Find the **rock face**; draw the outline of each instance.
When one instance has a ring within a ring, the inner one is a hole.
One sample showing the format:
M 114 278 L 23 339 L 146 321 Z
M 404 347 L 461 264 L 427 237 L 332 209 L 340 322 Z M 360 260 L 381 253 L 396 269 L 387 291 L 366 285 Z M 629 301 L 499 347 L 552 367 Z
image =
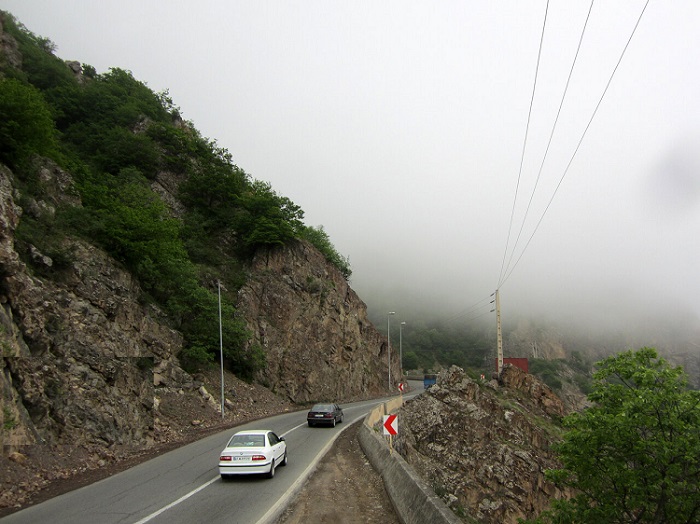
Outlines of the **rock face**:
M 518 518 L 531 518 L 549 505 L 550 498 L 565 495 L 544 477 L 544 470 L 558 466 L 549 445 L 557 438 L 558 432 L 552 418 L 565 414 L 562 403 L 547 386 L 513 366 L 506 366 L 502 372 L 500 385 L 495 381 L 484 383 L 471 380 L 461 368 L 454 367 L 439 376 L 437 385 L 404 405 L 399 412 L 399 433 L 395 441 L 395 447 L 416 471 L 457 514 L 485 523 L 516 523 Z
M 522 318 L 517 322 L 517 326 L 509 333 L 507 346 L 514 356 L 539 358 L 550 360 L 562 358 L 566 357 L 565 343 L 561 334 L 554 328 L 550 326 L 539 324 L 527 319 Z
M 155 306 L 143 304 L 139 283 L 105 252 L 79 239 L 66 239 L 59 247 L 64 256 L 58 278 L 54 260 L 34 246 L 28 246 L 33 268 L 26 266 L 15 249 L 14 234 L 24 214 L 53 216 L 58 205 L 81 206 L 70 175 L 45 159 L 35 167 L 46 193 L 40 202 L 22 196 L 14 186 L 12 173 L 0 164 L 0 389 L 2 393 L 0 416 L 0 443 L 7 454 L 35 444 L 111 449 L 123 445 L 133 450 L 149 448 L 163 436 L 158 426 L 167 413 L 174 413 L 184 394 L 203 401 L 201 420 L 217 412 L 220 400 L 201 390 L 201 384 L 181 368 L 177 357 L 183 345 L 181 334 L 169 327 L 167 318 Z M 336 268 L 328 263 L 313 246 L 302 241 L 255 258 L 250 270 L 250 282 L 240 291 L 238 309 L 254 335 L 250 343 L 262 346 L 267 354 L 267 367 L 257 379 L 287 402 L 364 398 L 388 393 L 386 342 L 367 319 L 366 308 Z M 164 176 L 160 193 L 172 199 L 178 183 Z M 392 375 L 398 377 L 398 356 L 392 360 Z M 42 278 L 42 269 L 54 276 Z M 171 435 L 178 430 L 166 424 Z
M 388 370 L 386 338 L 379 333 L 367 318 L 366 306 L 349 286 L 342 274 L 308 243 L 300 241 L 287 248 L 276 250 L 256 257 L 252 264 L 250 281 L 240 290 L 238 308 L 253 336 L 251 343 L 260 345 L 267 355 L 268 366 L 258 379 L 274 391 L 284 395 L 295 402 L 332 401 L 339 399 L 367 398 L 388 393 Z M 398 378 L 400 372 L 398 358 L 392 358 L 391 375 Z
M 12 190 L 12 174 L 2 166 L 0 174 L 0 336 L 2 351 L 0 385 L 2 392 L 2 445 L 13 447 L 34 444 L 78 445 L 99 444 L 109 446 L 123 444 L 148 448 L 153 442 L 154 418 L 153 408 L 154 392 L 153 370 L 156 365 L 178 375 L 175 356 L 183 344 L 179 333 L 167 327 L 157 309 L 139 304 L 140 290 L 137 282 L 102 251 L 82 241 L 68 240 L 62 248 L 72 259 L 59 282 L 34 275 L 21 260 L 14 248 L 13 233 L 21 218 L 22 210 L 14 200 L 21 195 Z M 40 175 L 49 186 L 66 189 L 72 184 L 69 175 L 53 166 L 40 169 Z M 38 213 L 52 213 L 55 202 L 63 193 L 56 191 L 53 199 L 29 204 Z M 32 257 L 38 265 L 53 266 L 51 258 L 32 248 Z

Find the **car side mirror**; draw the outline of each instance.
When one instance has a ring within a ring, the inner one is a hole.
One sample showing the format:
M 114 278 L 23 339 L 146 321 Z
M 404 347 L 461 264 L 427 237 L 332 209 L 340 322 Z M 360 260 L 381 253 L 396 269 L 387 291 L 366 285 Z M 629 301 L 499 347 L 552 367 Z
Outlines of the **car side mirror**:
M 280 442 L 281 441 L 285 441 L 285 438 L 283 437 L 279 437 Z

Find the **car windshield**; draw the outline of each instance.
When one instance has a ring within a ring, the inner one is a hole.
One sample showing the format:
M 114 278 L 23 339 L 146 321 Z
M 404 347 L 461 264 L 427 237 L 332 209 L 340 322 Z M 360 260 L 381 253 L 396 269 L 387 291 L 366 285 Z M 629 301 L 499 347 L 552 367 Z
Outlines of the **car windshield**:
M 316 404 L 318 405 L 314 405 L 311 409 L 311 411 L 326 412 L 333 411 L 333 406 L 328 404 Z
M 261 434 L 251 434 L 247 435 L 234 435 L 228 443 L 227 447 L 263 447 L 265 442 L 265 436 Z

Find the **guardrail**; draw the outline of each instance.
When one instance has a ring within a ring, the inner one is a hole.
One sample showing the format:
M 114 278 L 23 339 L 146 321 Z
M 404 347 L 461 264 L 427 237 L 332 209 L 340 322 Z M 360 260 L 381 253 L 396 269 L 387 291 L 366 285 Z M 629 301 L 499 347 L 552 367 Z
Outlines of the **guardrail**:
M 391 451 L 380 429 L 383 417 L 397 410 L 403 403 L 403 397 L 398 397 L 376 407 L 365 418 L 358 434 L 360 444 L 369 461 L 382 478 L 387 492 L 402 523 L 407 524 L 441 523 L 452 524 L 461 524 L 462 522 L 418 475 L 408 463 L 396 452 Z

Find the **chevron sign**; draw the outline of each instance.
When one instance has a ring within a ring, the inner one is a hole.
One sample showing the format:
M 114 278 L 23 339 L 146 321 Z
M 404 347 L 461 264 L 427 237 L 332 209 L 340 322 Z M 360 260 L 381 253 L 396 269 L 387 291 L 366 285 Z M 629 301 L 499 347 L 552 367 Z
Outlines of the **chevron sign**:
M 383 418 L 383 434 L 392 436 L 393 435 L 397 435 L 398 431 L 398 420 L 397 415 L 394 414 L 390 415 L 385 415 Z

